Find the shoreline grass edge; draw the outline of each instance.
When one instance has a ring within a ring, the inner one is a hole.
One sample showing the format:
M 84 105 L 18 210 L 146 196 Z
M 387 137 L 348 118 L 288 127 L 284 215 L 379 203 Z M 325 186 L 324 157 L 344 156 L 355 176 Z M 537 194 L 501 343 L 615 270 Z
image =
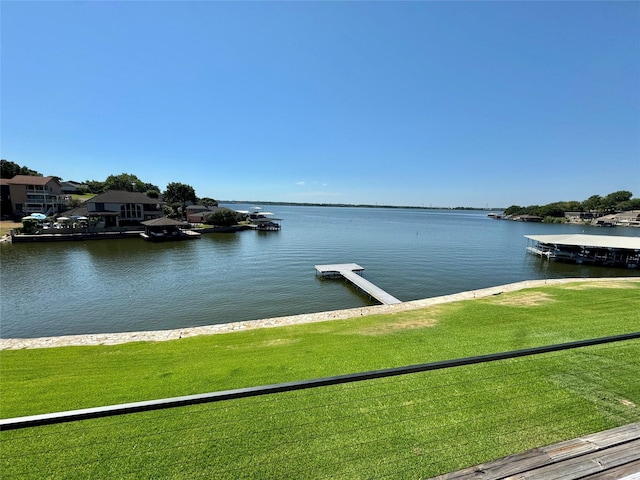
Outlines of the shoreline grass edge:
M 392 305 L 378 305 L 270 318 L 165 330 L 104 333 L 29 338 L 0 338 L 0 350 L 10 350 L 80 346 L 117 345 L 132 342 L 140 342 L 149 341 L 153 342 L 174 340 L 196 336 L 220 334 L 257 329 L 346 319 L 378 314 L 384 314 L 415 310 L 441 304 L 484 298 L 530 288 L 570 283 L 597 282 L 607 283 L 612 282 L 640 282 L 640 277 L 611 277 L 579 278 L 570 278 L 529 280 L 441 296 L 404 302 Z

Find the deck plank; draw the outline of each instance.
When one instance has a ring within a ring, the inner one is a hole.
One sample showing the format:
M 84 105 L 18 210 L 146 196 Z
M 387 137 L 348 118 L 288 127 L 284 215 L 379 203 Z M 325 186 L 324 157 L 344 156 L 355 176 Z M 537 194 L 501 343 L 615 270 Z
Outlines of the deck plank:
M 571 458 L 526 472 L 521 473 L 514 476 L 508 477 L 504 480 L 552 480 L 581 479 L 589 475 L 602 472 L 616 468 L 636 460 L 640 458 L 640 439 L 631 442 L 618 445 L 586 454 Z
M 497 480 L 508 479 L 547 480 L 551 478 L 566 480 L 574 480 L 591 475 L 602 474 L 640 461 L 640 423 L 634 423 L 605 431 L 596 433 L 538 448 L 435 477 L 431 480 Z M 598 480 L 608 479 L 604 477 L 593 477 Z
M 640 459 L 639 459 L 603 472 L 599 472 L 584 478 L 584 480 L 640 480 Z

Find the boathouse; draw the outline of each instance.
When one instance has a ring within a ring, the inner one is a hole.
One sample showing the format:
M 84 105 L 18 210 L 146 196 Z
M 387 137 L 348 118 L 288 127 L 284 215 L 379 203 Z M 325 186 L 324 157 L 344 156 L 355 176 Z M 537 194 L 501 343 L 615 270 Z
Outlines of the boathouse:
M 141 222 L 145 228 L 145 232 L 140 234 L 145 240 L 152 241 L 180 240 L 200 238 L 200 233 L 194 232 L 186 229 L 190 223 L 172 219 L 166 217 L 162 217 Z
M 258 209 L 248 214 L 248 219 L 250 223 L 255 229 L 263 231 L 277 231 L 281 229 L 281 224 L 279 223 L 283 220 L 279 218 L 275 218 L 273 213 L 269 212 L 265 212 L 259 211 L 259 207 L 255 207 Z
M 524 235 L 528 240 L 527 252 L 552 260 L 578 264 L 633 268 L 638 268 L 640 263 L 640 237 L 578 234 L 567 234 L 563 235 Z

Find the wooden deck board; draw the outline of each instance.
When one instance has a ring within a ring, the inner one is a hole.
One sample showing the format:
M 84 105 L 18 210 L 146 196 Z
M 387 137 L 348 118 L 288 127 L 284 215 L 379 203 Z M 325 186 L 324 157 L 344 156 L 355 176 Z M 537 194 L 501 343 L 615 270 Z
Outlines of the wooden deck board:
M 584 480 L 640 480 L 640 459 L 639 459 L 603 472 L 599 472 L 595 474 L 585 477 Z
M 640 438 L 632 442 L 614 446 L 592 452 L 591 453 L 570 458 L 506 478 L 505 480 L 551 480 L 580 479 L 592 474 L 603 472 L 625 465 L 639 458 L 640 454 Z
M 576 480 L 580 479 L 597 480 L 615 480 L 622 479 L 637 473 L 639 477 L 632 480 L 640 480 L 640 422 L 624 426 L 512 455 L 493 461 L 435 477 L 433 480 L 552 480 Z

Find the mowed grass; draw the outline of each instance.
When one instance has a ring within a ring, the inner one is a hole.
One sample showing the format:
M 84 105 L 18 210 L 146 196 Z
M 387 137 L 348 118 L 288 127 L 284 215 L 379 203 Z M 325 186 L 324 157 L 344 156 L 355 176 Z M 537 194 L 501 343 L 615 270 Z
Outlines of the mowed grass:
M 640 341 L 631 341 L 540 356 L 272 396 L 1 433 L 2 472 L 10 476 L 88 478 L 417 478 L 430 476 L 560 440 L 640 420 Z M 527 290 L 407 312 L 175 340 L 94 347 L 71 347 L 0 352 L 0 415 L 4 418 L 307 379 L 478 355 L 640 331 L 640 281 L 613 282 L 582 282 Z
M 24 226 L 21 222 L 5 221 L 0 221 L 0 236 L 4 236 L 10 234 L 11 230 L 21 228 Z
M 71 195 L 71 196 L 73 200 L 77 200 L 83 203 L 92 198 L 96 196 L 96 194 L 88 193 L 84 194 L 75 194 Z

